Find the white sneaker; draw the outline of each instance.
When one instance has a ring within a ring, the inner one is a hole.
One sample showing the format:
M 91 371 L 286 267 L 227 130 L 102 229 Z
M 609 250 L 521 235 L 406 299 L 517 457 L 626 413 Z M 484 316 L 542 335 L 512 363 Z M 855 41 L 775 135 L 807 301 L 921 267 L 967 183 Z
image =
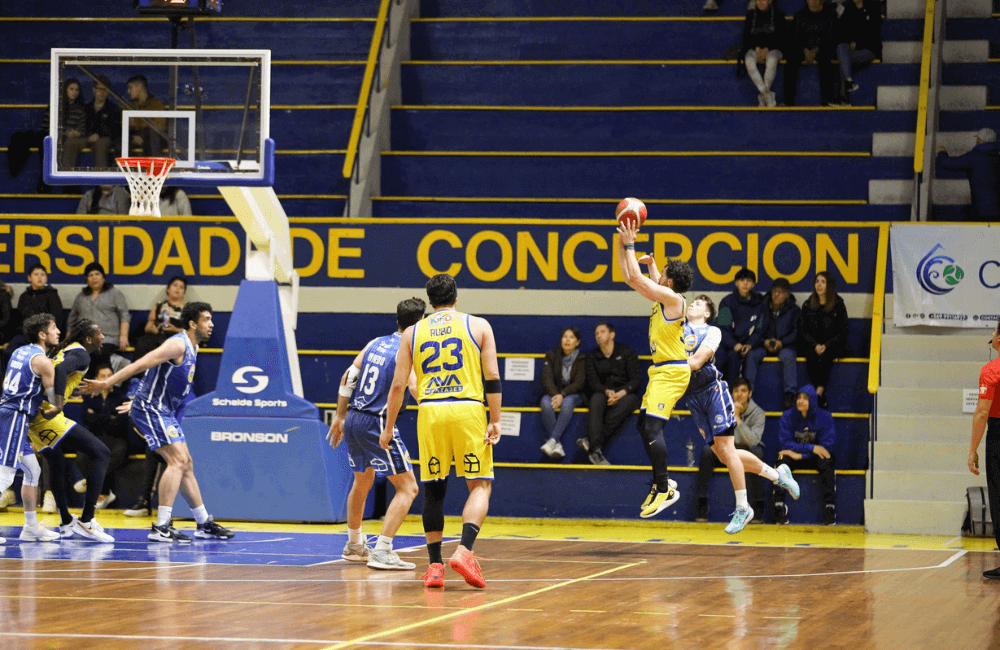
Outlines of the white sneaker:
M 345 545 L 342 554 L 342 559 L 352 562 L 360 563 L 369 561 L 372 548 L 365 542 L 354 544 L 349 543 Z
M 759 93 L 758 96 L 758 107 L 765 107 L 766 105 L 766 93 Z
M 80 493 L 85 493 L 87 489 L 87 481 L 85 478 L 76 482 L 73 487 L 75 492 Z
M 72 524 L 72 532 L 83 537 L 94 541 L 106 543 L 112 543 L 116 540 L 111 535 L 105 532 L 103 528 L 94 517 L 90 522 L 84 523 L 74 516 L 74 520 Z
M 106 509 L 109 505 L 115 501 L 116 497 L 113 491 L 109 490 L 109 494 L 105 496 L 106 495 L 101 495 L 95 505 L 95 509 Z
M 554 454 L 555 448 L 558 443 L 555 438 L 549 438 L 540 448 L 547 456 L 551 457 L 555 457 Z
M 54 498 L 54 494 L 50 491 L 46 491 L 43 500 L 42 508 L 41 508 L 43 512 L 51 514 L 57 512 L 57 506 Z
M 19 536 L 19 541 L 38 542 L 43 542 L 56 541 L 61 539 L 60 533 L 46 528 L 40 525 L 34 527 L 24 526 Z
M 716 0 L 706 0 L 706 1 L 703 7 L 703 11 L 709 12 L 713 12 L 718 10 L 719 8 Z
M 16 496 L 12 488 L 7 488 L 0 496 L 0 509 L 3 509 L 11 505 L 13 505 L 16 501 Z
M 765 102 L 767 107 L 777 107 L 776 94 L 772 91 L 768 91 L 770 92 L 766 93 Z
M 412 570 L 416 568 L 415 564 L 401 560 L 396 552 L 389 550 L 380 550 L 374 549 L 370 551 L 370 556 L 367 565 L 370 568 L 388 570 Z
M 6 544 L 6 538 L 4 538 L 0 537 L 0 544 Z
M 74 533 L 73 526 L 77 523 L 78 519 L 78 515 L 72 515 L 72 519 L 70 523 L 65 525 L 61 525 L 59 530 L 61 537 L 72 537 Z

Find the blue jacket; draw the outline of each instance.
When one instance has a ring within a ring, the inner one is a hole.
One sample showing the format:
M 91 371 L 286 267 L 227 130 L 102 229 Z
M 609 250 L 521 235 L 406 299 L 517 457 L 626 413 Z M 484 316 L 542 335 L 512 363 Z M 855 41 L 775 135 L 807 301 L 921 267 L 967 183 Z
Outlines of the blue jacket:
M 779 310 L 776 327 L 776 338 L 780 340 L 784 348 L 794 349 L 798 336 L 798 320 L 800 309 L 796 302 L 795 296 L 790 294 Z M 773 318 L 770 293 L 768 294 L 759 306 L 756 327 L 748 342 L 753 347 L 762 347 L 770 323 Z
M 997 187 L 1000 182 L 1000 154 L 997 143 L 979 143 L 969 152 L 959 157 L 951 157 L 945 152 L 939 152 L 937 158 L 940 168 L 955 171 L 964 171 L 968 177 L 971 191 L 973 209 L 977 216 L 983 218 L 987 217 L 992 218 L 1000 217 L 1000 194 Z
M 815 388 L 809 383 L 799 389 L 799 393 L 806 393 L 809 397 L 810 403 L 808 411 L 805 417 L 794 407 L 784 412 L 781 417 L 779 423 L 778 446 L 779 450 L 789 450 L 801 453 L 804 459 L 813 457 L 813 447 L 818 444 L 828 450 L 832 455 L 835 441 L 834 421 L 830 412 L 818 407 Z
M 759 305 L 762 301 L 762 294 L 751 292 L 747 298 L 742 298 L 737 290 L 722 299 L 719 305 L 718 315 L 715 324 L 720 330 L 722 335 L 721 344 L 722 348 L 730 350 L 738 343 L 747 343 L 751 335 L 751 331 L 757 322 Z

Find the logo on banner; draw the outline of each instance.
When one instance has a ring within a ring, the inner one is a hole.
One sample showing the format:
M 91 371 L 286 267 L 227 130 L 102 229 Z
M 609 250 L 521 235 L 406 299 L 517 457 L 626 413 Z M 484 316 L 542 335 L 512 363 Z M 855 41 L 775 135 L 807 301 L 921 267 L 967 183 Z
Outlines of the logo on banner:
M 916 274 L 918 282 L 923 290 L 934 295 L 943 295 L 952 291 L 955 287 L 964 277 L 964 271 L 956 264 L 954 259 L 946 255 L 936 255 L 939 249 L 943 250 L 942 245 L 938 244 L 918 263 Z M 940 286 L 939 281 L 943 282 L 948 286 Z
M 263 374 L 250 375 L 252 379 L 256 380 L 256 384 L 252 386 L 244 386 L 241 384 L 248 384 L 250 380 L 245 375 L 249 372 L 263 373 L 263 369 L 253 366 L 247 366 L 237 369 L 232 376 L 232 382 L 238 391 L 248 394 L 255 394 L 265 390 L 269 382 L 269 378 Z

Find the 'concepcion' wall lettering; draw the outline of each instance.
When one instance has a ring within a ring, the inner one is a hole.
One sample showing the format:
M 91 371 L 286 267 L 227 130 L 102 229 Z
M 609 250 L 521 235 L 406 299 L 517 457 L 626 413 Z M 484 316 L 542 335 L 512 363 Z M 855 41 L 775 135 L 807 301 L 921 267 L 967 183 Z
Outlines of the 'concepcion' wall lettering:
M 476 287 L 550 289 L 602 289 L 623 288 L 617 258 L 617 234 L 613 227 L 564 223 L 534 225 L 436 221 L 381 223 L 373 221 L 331 219 L 316 223 L 293 222 L 290 229 L 296 270 L 308 286 L 419 286 L 437 272 L 458 276 L 461 286 Z M 237 284 L 243 276 L 246 237 L 239 225 L 234 222 L 168 221 L 93 222 L 52 220 L 0 224 L 0 272 L 8 281 L 20 281 L 29 265 L 39 262 L 49 268 L 52 283 L 78 281 L 86 264 L 96 260 L 121 281 L 158 283 L 175 274 L 212 278 L 215 284 Z M 856 226 L 786 227 L 768 225 L 652 226 L 648 222 L 639 236 L 638 251 L 652 252 L 661 266 L 674 256 L 692 264 L 696 271 L 695 290 L 730 285 L 739 267 L 753 268 L 761 279 L 780 277 L 808 288 L 816 271 L 830 270 L 841 280 L 841 290 L 868 292 L 873 287 L 877 229 Z

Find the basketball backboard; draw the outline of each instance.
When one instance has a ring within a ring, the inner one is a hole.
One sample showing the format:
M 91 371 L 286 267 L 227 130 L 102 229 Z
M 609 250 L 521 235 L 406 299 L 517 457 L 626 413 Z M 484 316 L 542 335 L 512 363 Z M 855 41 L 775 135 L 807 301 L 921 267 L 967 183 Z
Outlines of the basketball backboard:
M 269 139 L 270 79 L 270 50 L 101 49 L 55 48 L 51 50 L 50 107 L 50 126 L 44 153 L 44 179 L 49 184 L 124 184 L 126 179 L 115 163 L 115 156 L 154 156 L 175 158 L 177 162 L 165 184 L 192 186 L 242 185 L 255 187 L 274 184 L 274 142 Z M 95 91 L 107 84 L 107 102 L 121 111 L 120 123 L 114 115 L 100 119 L 104 140 L 99 144 L 92 136 L 84 142 L 73 141 L 59 129 L 74 109 L 67 102 L 65 88 L 75 78 L 84 105 L 95 99 Z M 99 161 L 96 156 L 104 151 L 109 151 Z

